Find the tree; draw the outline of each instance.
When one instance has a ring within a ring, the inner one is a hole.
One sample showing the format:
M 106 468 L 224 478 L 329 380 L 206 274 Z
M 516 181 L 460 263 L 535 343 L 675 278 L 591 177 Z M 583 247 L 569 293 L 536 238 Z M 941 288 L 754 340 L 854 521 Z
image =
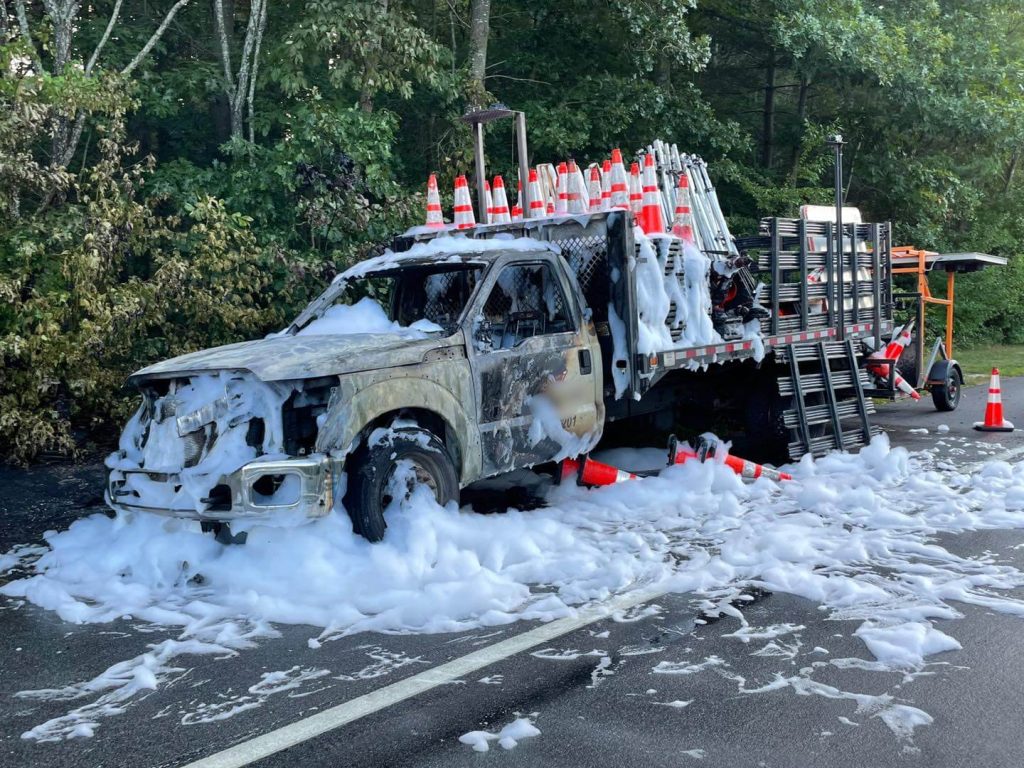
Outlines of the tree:
M 225 22 L 224 0 L 214 0 L 215 16 L 221 62 L 223 69 L 223 89 L 229 105 L 231 139 L 242 140 L 246 115 L 248 119 L 248 138 L 250 143 L 254 143 L 254 102 L 261 45 L 267 21 L 267 0 L 251 0 L 248 20 L 240 54 L 237 74 L 232 67 L 230 50 L 231 46 L 230 34 Z

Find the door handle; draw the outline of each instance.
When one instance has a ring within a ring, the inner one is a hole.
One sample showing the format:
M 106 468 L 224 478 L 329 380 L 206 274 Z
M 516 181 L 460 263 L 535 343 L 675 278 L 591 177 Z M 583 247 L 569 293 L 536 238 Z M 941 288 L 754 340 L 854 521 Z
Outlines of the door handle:
M 592 373 L 592 358 L 590 349 L 581 349 L 578 351 L 579 367 L 581 375 L 587 375 Z

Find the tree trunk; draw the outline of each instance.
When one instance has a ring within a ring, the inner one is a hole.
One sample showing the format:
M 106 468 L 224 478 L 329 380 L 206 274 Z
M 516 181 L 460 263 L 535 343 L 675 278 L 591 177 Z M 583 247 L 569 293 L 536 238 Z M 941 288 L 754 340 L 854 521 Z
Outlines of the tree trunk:
M 371 43 L 367 46 L 366 71 L 359 99 L 359 106 L 365 113 L 371 113 L 374 108 L 374 95 L 377 89 L 377 76 L 381 51 L 383 44 L 382 36 L 379 32 L 373 31 Z M 386 23 L 389 7 L 389 0 L 378 0 L 378 10 L 380 14 L 380 24 Z
M 253 129 L 255 84 L 262 39 L 266 24 L 267 0 L 252 0 L 249 9 L 249 16 L 239 58 L 237 76 L 234 70 L 231 59 L 231 46 L 234 25 L 232 16 L 234 5 L 230 0 L 214 0 L 214 10 L 223 74 L 223 86 L 231 138 L 241 140 L 245 138 L 246 117 L 248 116 L 250 143 L 255 138 Z
M 773 47 L 769 50 L 766 68 L 766 81 L 764 98 L 762 140 L 762 166 L 766 169 L 770 169 L 773 163 L 775 119 L 776 62 L 776 54 Z
M 491 6 L 491 0 L 471 0 L 470 13 L 470 30 L 468 59 L 470 84 L 470 96 L 474 106 L 481 107 L 486 96 L 486 88 L 485 83 L 489 34 L 489 21 Z
M 806 73 L 801 73 L 797 104 L 798 137 L 792 148 L 791 163 L 789 177 L 791 185 L 795 185 L 798 177 L 804 127 L 806 116 L 808 94 L 810 87 L 810 80 Z
M 1012 185 L 1017 167 L 1019 162 L 1020 149 L 1019 147 L 1014 149 L 1004 174 L 1004 181 L 1003 194 L 1008 193 Z

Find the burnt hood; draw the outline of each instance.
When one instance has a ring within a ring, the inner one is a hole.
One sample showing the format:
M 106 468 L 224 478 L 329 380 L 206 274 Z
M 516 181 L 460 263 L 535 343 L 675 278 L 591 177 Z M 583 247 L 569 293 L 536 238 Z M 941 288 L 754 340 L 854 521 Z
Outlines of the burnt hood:
M 351 334 L 347 335 L 286 335 L 216 347 L 179 356 L 151 365 L 133 373 L 128 380 L 132 384 L 147 378 L 173 378 L 190 374 L 232 370 L 247 371 L 265 382 L 306 379 L 421 363 L 428 351 L 451 345 L 452 340 L 434 337 L 423 338 L 400 334 Z

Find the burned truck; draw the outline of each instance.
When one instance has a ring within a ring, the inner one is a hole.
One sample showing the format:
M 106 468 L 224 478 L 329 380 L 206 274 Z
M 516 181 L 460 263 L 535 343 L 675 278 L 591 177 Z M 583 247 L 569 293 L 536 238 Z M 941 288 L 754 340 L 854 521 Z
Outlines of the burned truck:
M 415 484 L 427 487 L 441 505 L 453 501 L 474 481 L 589 453 L 609 426 L 677 427 L 730 429 L 750 456 L 779 462 L 863 444 L 873 435 L 860 340 L 892 332 L 888 225 L 847 224 L 842 238 L 833 224 L 771 219 L 764 235 L 738 243 L 726 232 L 699 232 L 692 240 L 669 233 L 645 233 L 627 208 L 567 214 L 465 228 L 417 228 L 393 241 L 391 248 L 338 276 L 287 328 L 264 339 L 192 353 L 144 368 L 128 379 L 143 399 L 109 459 L 108 504 L 116 510 L 149 512 L 197 520 L 220 533 L 262 523 L 299 522 L 338 511 L 350 515 L 354 531 L 374 542 L 384 536 L 388 505 Z

